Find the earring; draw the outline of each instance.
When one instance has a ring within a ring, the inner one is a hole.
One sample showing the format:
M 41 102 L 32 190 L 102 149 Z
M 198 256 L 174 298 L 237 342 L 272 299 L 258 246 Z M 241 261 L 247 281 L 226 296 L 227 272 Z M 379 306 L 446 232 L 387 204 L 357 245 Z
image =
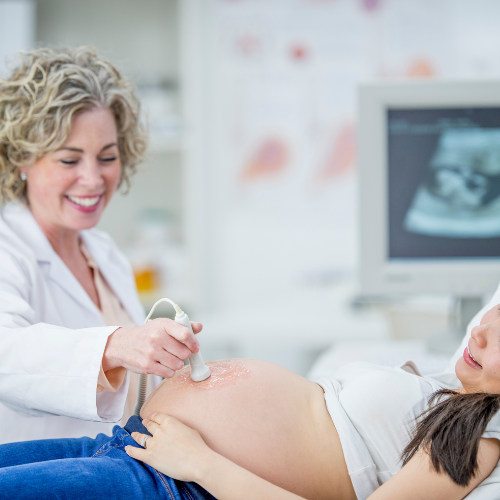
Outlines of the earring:
M 22 172 L 20 173 L 20 177 L 22 181 L 26 181 L 27 177 L 26 173 Z

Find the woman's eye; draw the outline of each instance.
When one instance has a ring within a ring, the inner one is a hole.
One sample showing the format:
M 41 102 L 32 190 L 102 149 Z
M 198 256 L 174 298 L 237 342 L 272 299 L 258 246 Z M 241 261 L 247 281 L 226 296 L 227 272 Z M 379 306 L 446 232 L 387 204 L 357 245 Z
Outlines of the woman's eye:
M 76 164 L 78 160 L 59 160 L 65 165 L 74 165 Z
M 109 163 L 114 161 L 118 158 L 115 156 L 111 157 L 102 158 L 101 161 L 105 162 L 109 162 Z

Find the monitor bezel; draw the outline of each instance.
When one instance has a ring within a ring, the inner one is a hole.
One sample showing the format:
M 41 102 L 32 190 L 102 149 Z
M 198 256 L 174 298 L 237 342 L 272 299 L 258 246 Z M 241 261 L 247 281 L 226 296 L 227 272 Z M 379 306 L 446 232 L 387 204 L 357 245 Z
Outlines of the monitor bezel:
M 482 107 L 500 107 L 500 80 L 447 81 L 447 80 L 406 82 L 372 82 L 361 84 L 358 89 L 358 197 L 359 259 L 360 292 L 367 295 L 426 293 L 443 293 L 461 296 L 479 296 L 495 291 L 500 280 L 500 256 L 496 258 L 451 258 L 390 260 L 388 245 L 388 177 L 387 147 L 388 141 L 387 110 L 392 108 L 409 109 Z

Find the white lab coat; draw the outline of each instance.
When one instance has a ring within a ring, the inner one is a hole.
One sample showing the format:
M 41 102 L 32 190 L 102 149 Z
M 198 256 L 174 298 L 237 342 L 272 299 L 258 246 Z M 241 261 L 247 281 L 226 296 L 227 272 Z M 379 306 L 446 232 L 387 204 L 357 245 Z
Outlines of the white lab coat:
M 88 436 L 94 437 L 99 432 L 109 433 L 114 425 L 121 417 L 129 383 L 129 375 L 116 393 L 105 392 L 96 394 L 97 379 L 107 338 L 117 327 L 107 327 L 99 311 L 83 288 L 53 249 L 28 208 L 16 203 L 9 203 L 0 212 L 0 443 L 37 439 Z M 81 231 L 81 237 L 105 279 L 135 324 L 143 324 L 144 311 L 139 301 L 130 265 L 108 235 L 95 229 Z

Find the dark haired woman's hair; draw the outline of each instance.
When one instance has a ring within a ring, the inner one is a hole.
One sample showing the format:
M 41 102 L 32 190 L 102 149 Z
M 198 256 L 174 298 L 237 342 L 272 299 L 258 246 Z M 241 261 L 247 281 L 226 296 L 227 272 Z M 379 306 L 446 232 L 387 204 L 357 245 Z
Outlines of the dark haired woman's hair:
M 414 436 L 403 452 L 401 459 L 405 466 L 418 450 L 422 449 L 429 454 L 434 468 L 438 473 L 442 470 L 458 485 L 465 487 L 477 472 L 478 468 L 477 456 L 480 439 L 491 419 L 500 408 L 500 395 L 484 393 L 461 394 L 454 391 L 444 389 L 433 393 L 429 400 L 430 408 L 417 419 Z

